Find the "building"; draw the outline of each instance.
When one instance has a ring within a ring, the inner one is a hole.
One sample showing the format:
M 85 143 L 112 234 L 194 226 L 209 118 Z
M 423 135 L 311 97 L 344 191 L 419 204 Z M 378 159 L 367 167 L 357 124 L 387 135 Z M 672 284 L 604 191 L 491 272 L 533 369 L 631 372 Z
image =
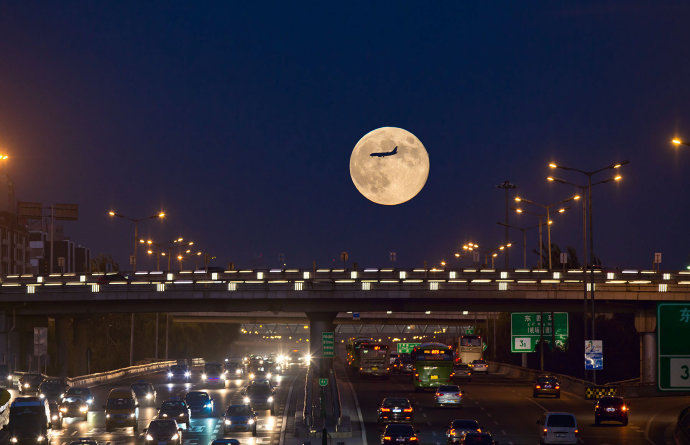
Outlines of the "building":
M 79 274 L 90 273 L 91 269 L 90 266 L 91 261 L 90 250 L 86 247 L 80 245 L 76 245 L 73 241 L 63 236 L 61 227 L 56 225 L 55 237 L 53 243 L 54 253 L 52 257 L 53 265 L 52 271 L 55 273 L 74 273 Z M 31 272 L 35 274 L 46 274 L 50 273 L 51 248 L 50 235 L 46 231 L 40 230 L 31 230 L 29 235 L 30 241 L 30 256 Z
M 16 202 L 14 194 L 14 185 L 8 175 L 4 174 L 0 174 L 0 275 L 17 274 L 29 273 L 29 235 L 28 230 L 25 224 L 21 224 L 17 217 L 16 208 Z

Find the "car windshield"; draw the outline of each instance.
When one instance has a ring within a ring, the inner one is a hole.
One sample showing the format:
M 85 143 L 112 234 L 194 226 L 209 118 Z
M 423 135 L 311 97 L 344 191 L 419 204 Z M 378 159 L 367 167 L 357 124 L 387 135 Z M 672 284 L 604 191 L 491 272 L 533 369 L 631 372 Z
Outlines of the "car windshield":
M 90 393 L 89 389 L 85 388 L 75 387 L 71 387 L 66 393 L 66 395 L 71 396 L 88 396 Z
M 385 407 L 397 407 L 406 408 L 410 407 L 410 403 L 407 399 L 399 398 L 388 398 L 384 400 L 382 405 Z
M 575 428 L 575 420 L 573 416 L 568 414 L 553 414 L 548 416 L 547 422 L 546 426 L 551 427 L 562 427 Z
M 222 373 L 222 368 L 220 364 L 206 364 L 204 368 L 206 373 L 214 374 L 218 374 Z
M 622 399 L 618 398 L 603 398 L 599 400 L 598 404 L 601 406 L 613 407 L 617 407 L 623 405 L 624 403 Z
M 108 409 L 129 409 L 133 408 L 133 400 L 130 398 L 112 398 L 108 399 L 107 406 Z
M 209 398 L 208 394 L 200 392 L 191 392 L 193 393 L 188 393 L 185 398 L 186 402 L 188 403 L 192 402 L 193 403 L 205 402 L 209 400 Z
M 43 378 L 41 375 L 35 374 L 25 374 L 23 379 L 24 381 L 33 383 L 36 382 L 40 382 L 44 379 Z
M 182 373 L 186 371 L 187 369 L 185 366 L 181 365 L 174 365 L 170 368 L 172 372 L 177 373 Z
M 438 389 L 439 392 L 459 392 L 460 390 L 461 389 L 457 386 L 453 385 L 440 385 Z
M 228 416 L 247 416 L 251 415 L 251 410 L 248 406 L 244 405 L 233 405 L 228 408 L 227 413 Z
M 171 420 L 170 421 L 164 420 L 153 420 L 150 424 L 147 432 L 155 434 L 166 434 L 164 433 L 174 434 L 177 430 L 175 422 Z
M 269 385 L 250 385 L 247 389 L 247 393 L 250 395 L 263 395 L 271 393 L 271 389 Z
M 537 383 L 542 384 L 557 384 L 557 380 L 554 378 L 539 378 L 537 381 Z
M 410 437 L 414 435 L 414 430 L 411 425 L 399 424 L 392 424 L 387 426 L 384 434 L 392 436 L 401 436 Z
M 454 420 L 452 423 L 452 428 L 457 429 L 473 429 L 475 430 L 479 428 L 478 422 L 475 420 Z
M 149 389 L 149 384 L 147 383 L 135 383 L 131 385 L 132 390 L 133 390 L 137 393 L 144 393 L 148 391 Z
M 184 408 L 184 403 L 180 401 L 165 401 L 161 406 L 161 410 L 170 409 L 180 409 Z

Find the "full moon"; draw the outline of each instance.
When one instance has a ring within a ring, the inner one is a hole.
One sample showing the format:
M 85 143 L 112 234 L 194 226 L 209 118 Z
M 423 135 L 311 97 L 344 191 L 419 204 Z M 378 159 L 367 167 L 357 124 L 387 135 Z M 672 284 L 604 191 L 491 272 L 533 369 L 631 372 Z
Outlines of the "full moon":
M 350 172 L 352 180 L 358 191 L 369 200 L 382 205 L 397 205 L 408 201 L 418 194 L 424 186 L 428 177 L 430 164 L 427 151 L 419 139 L 413 134 L 403 129 L 394 127 L 382 127 L 369 132 L 360 139 L 353 149 L 350 160 Z

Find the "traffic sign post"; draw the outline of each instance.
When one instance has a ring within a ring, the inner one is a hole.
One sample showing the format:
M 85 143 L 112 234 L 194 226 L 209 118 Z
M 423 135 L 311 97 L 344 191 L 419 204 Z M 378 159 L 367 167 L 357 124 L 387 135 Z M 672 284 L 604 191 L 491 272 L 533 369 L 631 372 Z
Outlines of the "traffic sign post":
M 584 355 L 585 361 L 585 370 L 603 370 L 603 344 L 602 340 L 585 340 L 585 351 Z
M 569 332 L 568 313 L 562 312 L 557 312 L 553 313 L 549 312 L 532 312 L 528 313 L 511 313 L 511 352 L 516 353 L 534 352 L 536 346 L 541 339 L 548 343 L 555 339 L 556 346 L 563 347 L 568 340 Z M 544 318 L 542 323 L 542 314 Z
M 334 349 L 334 332 L 322 332 L 322 354 L 323 358 L 332 358 L 335 356 Z
M 397 343 L 397 352 L 400 354 L 408 354 L 412 352 L 415 347 L 421 345 L 421 343 Z
M 685 303 L 658 303 L 657 308 L 657 351 L 658 355 L 657 369 L 658 391 L 690 391 L 690 340 L 690 302 Z
M 326 378 L 319 378 L 319 386 L 322 387 L 326 387 L 328 384 L 328 379 Z

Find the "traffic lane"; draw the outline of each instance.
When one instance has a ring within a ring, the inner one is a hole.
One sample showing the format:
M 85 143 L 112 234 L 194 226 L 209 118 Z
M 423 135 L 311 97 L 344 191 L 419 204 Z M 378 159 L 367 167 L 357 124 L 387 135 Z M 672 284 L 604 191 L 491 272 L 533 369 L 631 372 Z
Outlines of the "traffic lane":
M 271 416 L 269 411 L 258 411 L 257 437 L 253 438 L 251 433 L 232 433 L 228 435 L 223 435 L 222 415 L 230 404 L 243 403 L 241 391 L 248 381 L 236 379 L 227 383 L 227 388 L 207 388 L 203 383 L 167 385 L 164 375 L 156 386 L 158 397 L 157 403 L 151 406 L 139 407 L 139 431 L 135 434 L 131 428 L 117 429 L 110 433 L 104 431 L 105 418 L 103 410 L 95 410 L 89 413 L 87 422 L 69 419 L 65 423 L 64 428 L 53 436 L 51 443 L 63 445 L 78 437 L 93 437 L 106 442 L 127 444 L 144 443 L 143 430 L 157 414 L 157 407 L 167 398 L 183 398 L 188 391 L 194 390 L 207 391 L 214 400 L 213 415 L 192 418 L 189 427 L 182 432 L 183 442 L 189 444 L 208 443 L 218 437 L 237 438 L 242 443 L 264 444 L 276 442 L 282 425 L 282 414 L 285 408 L 286 396 L 290 386 L 294 381 L 294 377 L 289 375 L 281 379 L 283 384 L 276 387 L 276 397 L 278 408 L 275 416 Z M 127 386 L 125 381 L 121 381 L 111 387 Z M 143 380 L 140 377 L 131 381 Z M 107 385 L 103 389 L 109 391 Z

